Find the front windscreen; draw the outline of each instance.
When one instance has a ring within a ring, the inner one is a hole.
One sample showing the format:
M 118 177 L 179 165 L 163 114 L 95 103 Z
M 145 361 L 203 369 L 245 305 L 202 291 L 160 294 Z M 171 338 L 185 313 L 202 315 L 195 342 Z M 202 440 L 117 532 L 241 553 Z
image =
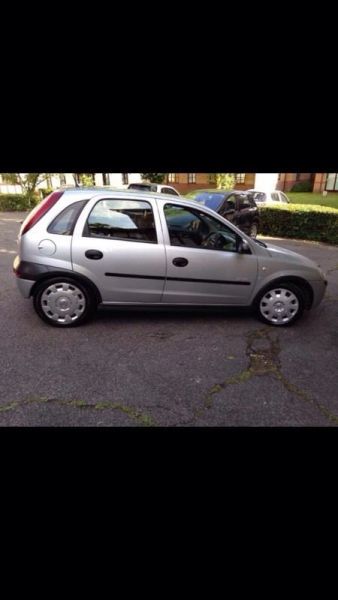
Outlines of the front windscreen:
M 129 189 L 132 189 L 140 191 L 151 191 L 151 185 L 137 184 L 130 184 L 129 187 Z

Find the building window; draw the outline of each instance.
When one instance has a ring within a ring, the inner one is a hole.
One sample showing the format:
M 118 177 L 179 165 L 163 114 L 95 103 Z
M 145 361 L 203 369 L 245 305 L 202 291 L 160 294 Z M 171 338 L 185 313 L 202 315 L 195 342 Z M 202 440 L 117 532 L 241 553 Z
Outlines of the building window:
M 235 182 L 240 184 L 245 182 L 245 173 L 236 173 L 235 176 Z
M 281 173 L 278 173 L 278 181 L 282 180 L 281 179 Z
M 122 182 L 125 186 L 126 185 L 129 183 L 128 173 L 122 173 Z
M 196 182 L 196 173 L 188 173 L 188 184 L 195 184 Z
M 327 175 L 325 189 L 325 190 L 330 191 L 338 191 L 338 173 L 330 173 L 328 174 Z
M 168 183 L 174 183 L 178 182 L 176 180 L 176 173 L 168 173 Z
M 109 174 L 107 173 L 102 173 L 103 185 L 110 185 L 110 181 Z

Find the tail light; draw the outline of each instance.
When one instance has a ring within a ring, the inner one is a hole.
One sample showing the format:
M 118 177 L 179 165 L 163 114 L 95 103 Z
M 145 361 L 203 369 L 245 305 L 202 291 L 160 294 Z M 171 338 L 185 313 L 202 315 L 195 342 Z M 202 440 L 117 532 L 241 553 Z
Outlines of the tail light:
M 20 233 L 20 235 L 24 235 L 28 231 L 52 208 L 61 197 L 65 191 L 59 191 L 57 192 L 53 192 L 45 198 L 34 208 L 23 223 Z

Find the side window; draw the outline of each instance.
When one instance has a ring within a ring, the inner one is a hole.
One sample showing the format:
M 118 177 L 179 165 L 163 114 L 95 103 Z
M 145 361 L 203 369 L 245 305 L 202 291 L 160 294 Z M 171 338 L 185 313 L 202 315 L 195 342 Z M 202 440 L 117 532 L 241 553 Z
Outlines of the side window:
M 235 210 L 236 208 L 236 197 L 233 193 L 232 195 L 228 196 L 222 210 L 221 214 L 226 212 L 229 210 Z
M 254 201 L 260 203 L 258 202 L 263 202 L 267 201 L 267 195 L 265 193 L 259 192 L 255 192 L 253 196 Z
M 78 218 L 88 200 L 83 200 L 72 204 L 66 208 L 52 221 L 47 230 L 50 233 L 61 235 L 72 235 Z
M 83 235 L 89 237 L 113 239 L 151 243 L 157 243 L 157 238 L 153 212 L 151 205 L 147 202 L 143 201 L 125 200 L 112 200 L 108 199 L 97 202 L 90 214 Z
M 287 203 L 288 203 L 288 199 L 286 195 L 282 192 L 279 192 L 280 198 L 281 196 L 281 201 Z
M 175 190 L 174 190 L 170 188 L 162 188 L 161 193 L 163 193 L 177 196 L 178 195 Z
M 168 229 L 171 246 L 181 246 L 195 248 L 202 248 L 208 250 L 217 250 L 233 252 L 237 252 L 237 242 L 238 238 L 234 232 L 224 224 L 203 212 L 198 210 L 170 204 L 164 205 L 164 213 Z
M 242 194 L 238 196 L 238 204 L 239 210 L 248 209 L 246 208 L 251 208 L 251 204 L 249 199 L 247 195 L 246 194 Z
M 278 202 L 280 201 L 278 193 L 271 193 L 271 197 L 273 201 L 277 201 Z

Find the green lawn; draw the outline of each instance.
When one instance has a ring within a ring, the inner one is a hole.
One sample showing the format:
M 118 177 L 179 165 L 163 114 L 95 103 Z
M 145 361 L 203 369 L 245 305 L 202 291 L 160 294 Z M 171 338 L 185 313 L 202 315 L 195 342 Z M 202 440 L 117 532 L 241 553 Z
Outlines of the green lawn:
M 292 204 L 302 204 L 324 206 L 332 208 L 338 209 L 338 193 L 329 193 L 326 197 L 319 193 L 294 193 L 288 192 L 286 193 Z M 216 191 L 215 187 L 214 188 L 206 189 L 196 190 L 185 195 L 186 199 L 193 199 L 196 194 L 205 191 Z
M 287 195 L 293 204 L 303 204 L 323 206 L 338 209 L 338 193 L 329 193 L 326 197 L 319 193 L 287 193 Z

